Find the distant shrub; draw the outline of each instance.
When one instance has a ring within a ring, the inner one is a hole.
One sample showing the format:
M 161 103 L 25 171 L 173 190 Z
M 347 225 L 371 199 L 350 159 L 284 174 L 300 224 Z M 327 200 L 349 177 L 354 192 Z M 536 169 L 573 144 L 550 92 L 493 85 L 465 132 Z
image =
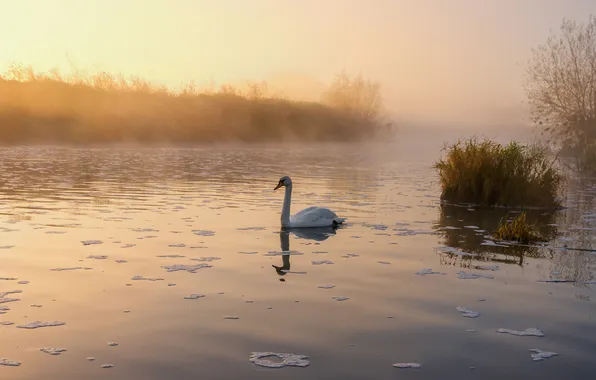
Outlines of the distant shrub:
M 442 192 L 441 198 L 447 201 L 475 203 L 485 205 L 510 206 L 555 207 L 560 206 L 557 197 L 562 179 L 553 161 L 544 150 L 537 146 L 526 146 L 513 141 L 505 146 L 489 139 L 479 140 L 475 137 L 465 140 L 461 140 L 443 149 L 447 154 L 434 165 L 439 175 Z
M 528 244 L 533 242 L 544 241 L 545 239 L 538 232 L 534 226 L 527 221 L 526 215 L 525 211 L 511 220 L 502 220 L 494 234 L 495 239 L 518 242 L 524 244 Z

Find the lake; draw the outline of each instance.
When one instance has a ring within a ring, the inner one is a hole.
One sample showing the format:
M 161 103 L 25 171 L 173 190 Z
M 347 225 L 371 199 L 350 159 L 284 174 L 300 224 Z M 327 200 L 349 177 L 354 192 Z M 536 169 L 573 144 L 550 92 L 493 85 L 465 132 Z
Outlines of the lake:
M 596 339 L 595 274 L 596 186 L 591 181 L 571 181 L 565 195 L 565 209 L 551 215 L 539 211 L 528 214 L 553 241 L 541 247 L 496 246 L 489 236 L 507 210 L 484 210 L 464 205 L 440 205 L 440 191 L 432 164 L 439 155 L 440 140 L 421 148 L 424 138 L 412 138 L 389 144 L 175 148 L 1 148 L 0 168 L 0 365 L 0 379 L 21 379 L 395 379 L 528 379 L 593 379 L 596 374 Z M 348 222 L 336 231 L 280 231 L 280 219 L 283 191 L 272 191 L 281 176 L 290 175 L 294 185 L 292 213 L 311 205 L 327 206 Z M 253 351 L 306 355 L 289 360 L 307 367 L 266 368 L 249 361 Z M 534 361 L 530 349 L 554 352 L 559 355 Z M 529 328 L 539 329 L 545 336 L 514 335 Z M 395 368 L 395 363 L 419 363 L 421 368 Z M 66 349 L 60 353 L 42 348 Z

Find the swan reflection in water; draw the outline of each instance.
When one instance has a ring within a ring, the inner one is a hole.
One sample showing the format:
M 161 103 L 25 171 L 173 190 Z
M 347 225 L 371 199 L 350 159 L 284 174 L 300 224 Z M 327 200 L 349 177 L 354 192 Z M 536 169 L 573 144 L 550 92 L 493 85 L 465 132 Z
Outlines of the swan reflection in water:
M 289 237 L 291 233 L 300 239 L 305 239 L 319 241 L 323 241 L 336 234 L 339 228 L 329 227 L 323 228 L 284 228 L 279 232 L 280 240 L 280 247 L 282 252 L 287 252 L 287 254 L 282 254 L 282 266 L 272 265 L 278 275 L 283 276 L 291 271 L 290 257 L 291 255 Z M 284 281 L 286 280 L 280 277 L 280 281 Z

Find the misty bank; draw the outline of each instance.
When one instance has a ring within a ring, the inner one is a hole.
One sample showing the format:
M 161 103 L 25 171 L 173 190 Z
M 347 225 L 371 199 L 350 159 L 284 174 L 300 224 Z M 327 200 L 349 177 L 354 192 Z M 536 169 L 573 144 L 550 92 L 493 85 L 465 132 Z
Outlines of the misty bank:
M 254 86 L 250 93 L 243 93 L 231 86 L 224 86 L 218 91 L 200 92 L 192 87 L 175 93 L 163 87 L 155 87 L 141 79 L 126 80 L 104 73 L 88 78 L 63 79 L 59 76 L 40 76 L 30 71 L 21 71 L 16 79 L 0 78 L 0 145 L 48 143 L 83 144 L 131 142 L 138 143 L 167 143 L 180 144 L 214 142 L 321 141 L 359 141 L 374 138 L 381 131 L 387 132 L 376 119 L 361 116 L 345 108 L 331 106 L 323 103 L 296 101 L 267 96 Z

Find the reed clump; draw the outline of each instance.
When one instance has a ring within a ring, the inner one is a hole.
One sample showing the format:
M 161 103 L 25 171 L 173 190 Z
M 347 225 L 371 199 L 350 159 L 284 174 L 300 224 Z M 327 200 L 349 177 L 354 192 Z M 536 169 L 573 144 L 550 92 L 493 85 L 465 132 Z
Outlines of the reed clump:
M 341 141 L 360 140 L 373 137 L 380 127 L 378 122 L 319 102 L 291 101 L 269 92 L 265 82 L 249 83 L 244 89 L 225 84 L 218 88 L 200 89 L 192 82 L 177 91 L 155 85 L 139 77 L 127 78 L 105 72 L 87 74 L 76 71 L 66 77 L 57 71 L 38 73 L 29 67 L 11 66 L 8 71 L 0 74 L 0 144 L 61 143 L 112 143 L 125 142 L 148 143 L 189 143 L 243 141 Z
M 522 212 L 517 216 L 512 219 L 506 219 L 502 220 L 494 234 L 494 237 L 499 240 L 506 241 L 513 241 L 525 244 L 536 242 L 545 241 L 546 239 L 542 237 L 535 227 L 529 223 L 526 217 L 526 213 Z
M 549 157 L 545 150 L 537 146 L 528 146 L 515 142 L 503 145 L 492 140 L 473 138 L 461 140 L 444 148 L 446 155 L 433 165 L 438 173 L 442 190 L 441 198 L 446 201 L 473 203 L 481 205 L 515 207 L 524 206 L 533 207 L 556 208 L 560 206 L 558 196 L 562 180 L 554 161 Z

